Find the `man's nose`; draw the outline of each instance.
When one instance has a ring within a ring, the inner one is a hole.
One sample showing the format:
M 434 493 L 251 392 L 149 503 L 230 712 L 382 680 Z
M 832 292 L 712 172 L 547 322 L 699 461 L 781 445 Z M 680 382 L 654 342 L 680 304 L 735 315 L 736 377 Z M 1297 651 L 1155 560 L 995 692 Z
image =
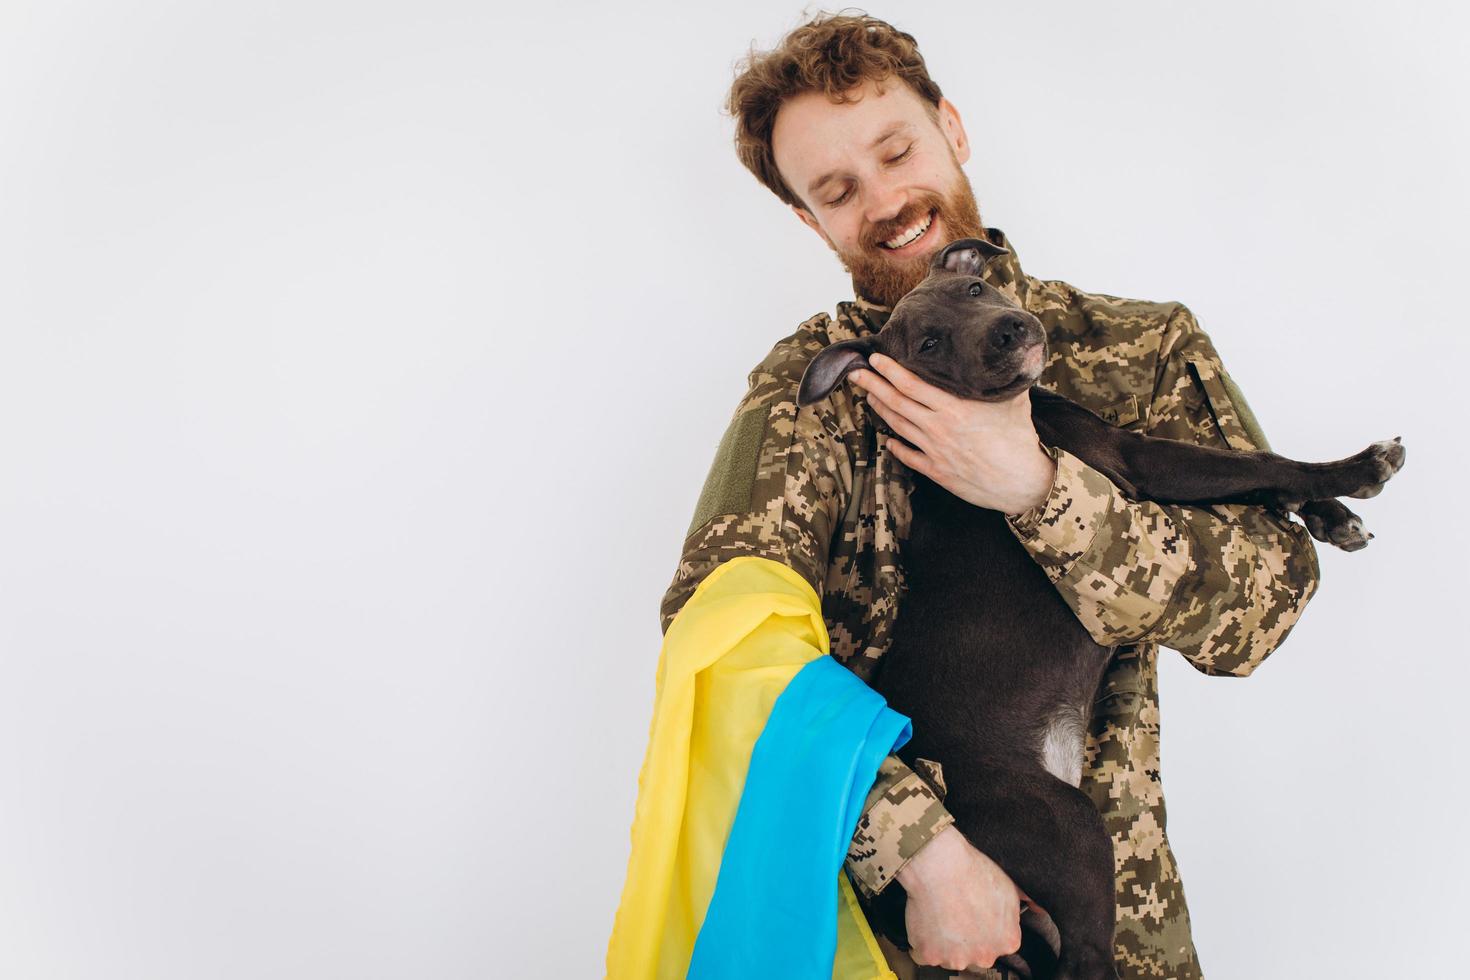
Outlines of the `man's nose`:
M 900 180 L 880 176 L 871 181 L 866 203 L 867 207 L 866 219 L 874 226 L 893 220 L 901 215 L 909 199 L 908 192 Z

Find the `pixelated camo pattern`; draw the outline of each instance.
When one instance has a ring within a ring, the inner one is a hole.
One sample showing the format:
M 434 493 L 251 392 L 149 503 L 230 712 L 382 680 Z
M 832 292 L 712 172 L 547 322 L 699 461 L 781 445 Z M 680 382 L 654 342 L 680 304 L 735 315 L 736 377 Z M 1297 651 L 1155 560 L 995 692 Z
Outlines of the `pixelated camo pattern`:
M 1011 526 L 1096 641 L 1116 648 L 1095 708 L 1082 785 L 1098 806 L 1114 841 L 1118 905 L 1117 962 L 1124 978 L 1200 978 L 1182 885 L 1167 839 L 1160 777 L 1156 654 L 1160 644 L 1177 650 L 1204 673 L 1245 676 L 1286 638 L 1318 584 L 1315 548 L 1303 526 L 1284 512 L 1243 505 L 1188 506 L 1129 500 L 1102 475 L 1068 453 L 1050 447 L 1058 464 L 1056 482 L 1040 507 L 1011 519 Z M 825 400 L 798 410 L 795 392 L 807 362 L 828 344 L 881 330 L 889 311 L 859 298 L 805 321 L 748 374 L 749 388 L 720 443 L 659 614 L 664 631 L 697 585 L 720 561 L 750 553 L 786 563 L 809 581 L 821 597 L 833 656 L 869 681 L 892 639 L 905 586 L 900 556 L 910 519 L 911 473 L 892 455 L 859 387 L 842 384 Z M 1128 429 L 1204 445 L 1240 449 L 1268 448 L 1264 436 L 1207 337 L 1185 306 L 1084 293 L 1064 283 L 1027 277 L 1002 231 L 989 229 L 990 239 L 1012 251 L 988 263 L 983 277 L 1039 317 L 1048 333 L 1049 359 L 1039 383 Z M 893 755 L 883 762 L 850 846 L 845 868 L 857 887 L 870 896 L 885 887 L 920 847 L 954 820 L 942 804 L 943 784 L 937 765 L 918 773 Z M 913 965 L 894 963 L 898 975 L 1001 977 L 1001 970 L 958 973 Z

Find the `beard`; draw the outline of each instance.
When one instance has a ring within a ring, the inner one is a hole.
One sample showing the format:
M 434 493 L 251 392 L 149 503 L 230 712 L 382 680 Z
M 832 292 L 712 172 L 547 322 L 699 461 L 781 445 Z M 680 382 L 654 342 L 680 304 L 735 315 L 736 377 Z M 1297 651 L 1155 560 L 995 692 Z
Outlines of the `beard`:
M 919 195 L 892 221 L 871 227 L 861 240 L 858 252 L 847 252 L 834 248 L 843 266 L 851 274 L 854 291 L 866 300 L 892 309 L 898 301 L 928 276 L 933 255 L 950 242 L 963 238 L 984 238 L 984 229 L 968 178 L 957 165 L 955 186 L 948 198 L 926 191 Z M 932 209 L 942 224 L 943 240 L 928 251 L 899 260 L 888 254 L 878 242 L 888 240 L 923 219 Z

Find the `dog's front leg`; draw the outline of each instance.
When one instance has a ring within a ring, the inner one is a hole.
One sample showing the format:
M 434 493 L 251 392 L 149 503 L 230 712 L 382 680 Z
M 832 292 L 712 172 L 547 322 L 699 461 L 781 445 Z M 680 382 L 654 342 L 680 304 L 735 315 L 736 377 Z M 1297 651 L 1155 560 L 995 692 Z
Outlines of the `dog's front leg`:
M 1299 510 L 1309 501 L 1323 501 L 1340 496 L 1371 497 L 1380 492 L 1385 482 L 1403 465 L 1406 451 L 1398 439 L 1377 442 L 1352 457 L 1325 463 L 1305 463 L 1267 452 L 1226 450 L 1145 435 L 1115 427 L 1067 398 L 1033 388 L 1033 417 L 1039 437 L 1072 453 L 1107 475 L 1115 484 L 1136 499 L 1183 503 L 1241 502 L 1274 504 L 1289 510 Z M 1352 517 L 1350 510 L 1315 509 L 1325 521 L 1340 521 Z
M 1341 496 L 1368 498 L 1380 493 L 1388 479 L 1402 467 L 1407 455 L 1399 436 L 1393 439 L 1376 442 L 1353 456 L 1330 463 L 1300 465 L 1308 468 L 1310 477 L 1306 482 L 1306 491 L 1298 497 L 1284 489 L 1280 492 L 1281 503 L 1286 509 L 1296 510 L 1308 501 L 1319 501 Z
M 1367 499 L 1380 493 L 1388 479 L 1402 467 L 1406 453 L 1399 439 L 1377 442 L 1351 457 L 1326 463 L 1304 463 L 1268 452 L 1221 450 L 1114 429 L 1115 452 L 1122 463 L 1122 472 L 1144 498 L 1164 502 L 1219 502 L 1238 501 L 1273 504 L 1289 511 L 1298 511 L 1309 501 L 1326 501 L 1341 496 Z M 1345 507 L 1335 517 L 1352 517 Z M 1318 515 L 1327 516 L 1327 512 L 1318 507 Z

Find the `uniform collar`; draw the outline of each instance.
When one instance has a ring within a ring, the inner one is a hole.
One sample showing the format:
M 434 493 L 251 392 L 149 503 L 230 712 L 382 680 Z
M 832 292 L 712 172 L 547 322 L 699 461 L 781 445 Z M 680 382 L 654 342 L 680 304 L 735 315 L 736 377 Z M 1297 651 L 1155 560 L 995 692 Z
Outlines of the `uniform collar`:
M 988 261 L 982 273 L 982 278 L 1025 308 L 1029 291 L 1027 278 L 1022 269 L 1014 246 L 1000 228 L 985 228 L 985 237 L 994 244 L 1006 248 L 1007 252 Z M 838 303 L 839 316 L 846 313 L 858 336 L 881 330 L 891 312 L 891 307 L 873 302 L 856 293 L 855 299 Z

